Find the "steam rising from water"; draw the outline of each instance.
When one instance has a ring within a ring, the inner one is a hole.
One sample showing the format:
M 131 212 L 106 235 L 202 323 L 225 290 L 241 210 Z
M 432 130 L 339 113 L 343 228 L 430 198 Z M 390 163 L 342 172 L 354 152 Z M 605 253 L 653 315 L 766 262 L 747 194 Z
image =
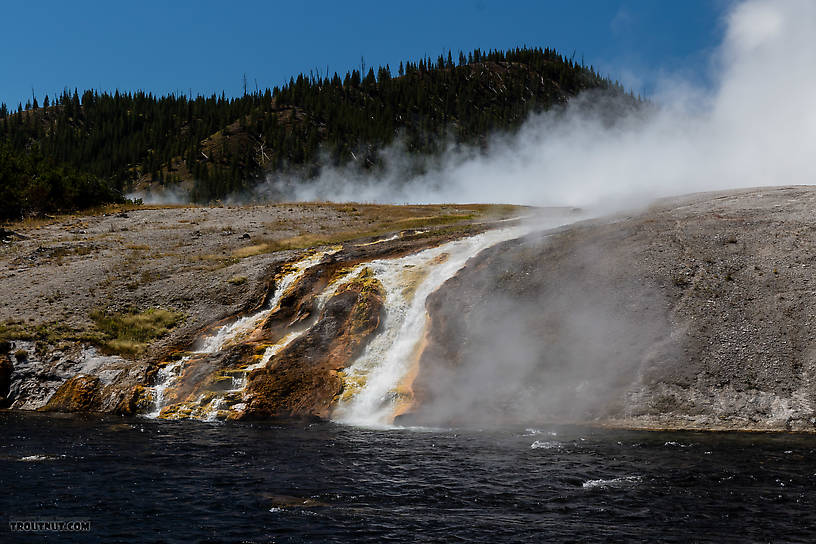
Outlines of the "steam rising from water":
M 348 398 L 341 399 L 333 415 L 334 419 L 348 423 L 369 426 L 389 425 L 392 421 L 399 401 L 399 385 L 419 357 L 426 324 L 426 301 L 428 296 L 463 267 L 468 259 L 483 249 L 504 240 L 516 238 L 530 231 L 527 225 L 488 232 L 452 242 L 401 258 L 371 261 L 365 264 L 383 285 L 385 292 L 386 318 L 381 331 L 351 366 L 345 370 L 348 384 L 363 383 L 359 391 L 352 391 Z
M 816 71 L 816 4 L 807 0 L 748 0 L 735 4 L 726 15 L 723 41 L 702 70 L 713 70 L 713 88 L 701 88 L 679 77 L 665 77 L 658 85 L 653 105 L 638 111 L 592 91 L 572 100 L 567 108 L 531 117 L 515 135 L 493 135 L 487 153 L 474 148 L 451 148 L 439 157 L 422 159 L 424 175 L 409 175 L 420 159 L 408 155 L 399 143 L 381 152 L 385 170 L 372 174 L 352 165 L 336 168 L 324 167 L 316 180 L 307 181 L 297 176 L 274 175 L 249 193 L 235 194 L 226 200 L 234 203 L 263 200 L 319 200 L 394 203 L 486 202 L 594 207 L 606 212 L 640 205 L 654 198 L 707 190 L 773 185 L 812 184 L 816 178 L 816 163 L 811 159 L 816 149 Z M 128 195 L 151 203 L 181 203 L 190 197 L 176 188 Z M 622 118 L 610 124 L 609 120 L 617 112 Z
M 324 170 L 313 183 L 283 176 L 268 180 L 253 197 L 273 194 L 284 199 L 387 202 L 505 202 L 522 204 L 584 206 L 606 211 L 636 206 L 657 197 L 706 190 L 765 185 L 810 184 L 816 180 L 816 42 L 816 3 L 800 0 L 779 1 L 751 0 L 736 4 L 727 15 L 724 40 L 711 62 L 718 75 L 714 89 L 698 89 L 680 80 L 665 80 L 653 106 L 636 113 L 621 110 L 622 117 L 611 124 L 608 113 L 615 103 L 599 103 L 595 93 L 577 98 L 566 109 L 533 117 L 514 135 L 493 137 L 487 153 L 472 149 L 453 149 L 427 166 L 426 173 L 405 179 L 412 160 L 396 146 L 384 151 L 385 170 L 375 177 L 351 167 Z M 481 420 L 497 418 L 496 411 L 521 419 L 556 410 L 565 415 L 605 403 L 617 375 L 629 376 L 640 354 L 665 327 L 658 317 L 645 319 L 639 303 L 649 300 L 653 309 L 666 307 L 658 295 L 631 288 L 632 296 L 623 300 L 599 280 L 580 285 L 566 277 L 555 293 L 535 293 L 525 305 L 497 298 L 491 321 L 469 331 L 474 347 L 467 375 L 437 376 L 437 388 L 453 393 L 428 408 L 438 419 Z M 365 368 L 371 388 L 338 412 L 339 418 L 358 423 L 382 422 L 382 395 L 392 391 L 406 370 L 404 364 L 417 342 L 412 341 L 397 359 L 382 348 L 380 361 L 397 361 L 396 372 L 387 375 Z M 545 358 L 537 349 L 525 317 L 544 313 L 558 318 L 559 341 Z M 605 247 L 583 259 L 603 276 L 596 257 Z M 631 302 L 633 316 L 622 315 L 619 310 Z M 602 367 L 595 364 L 600 358 L 610 361 Z M 565 362 L 578 361 L 557 373 Z M 485 407 L 484 398 L 498 399 Z
M 649 111 L 623 113 L 624 119 L 610 124 L 607 117 L 614 102 L 597 106 L 598 96 L 591 93 L 572 101 L 566 110 L 532 117 L 515 136 L 494 136 L 487 154 L 471 149 L 452 150 L 428 166 L 426 174 L 404 178 L 411 160 L 396 146 L 383 152 L 386 169 L 375 178 L 352 167 L 325 170 L 314 183 L 278 176 L 259 188 L 258 195 L 276 193 L 292 200 L 316 200 L 431 203 L 436 202 L 496 202 L 541 205 L 599 206 L 606 211 L 641 204 L 655 197 L 706 190 L 767 185 L 810 184 L 816 179 L 816 97 L 816 4 L 807 0 L 750 0 L 735 5 L 727 15 L 724 39 L 707 68 L 716 72 L 714 89 L 702 89 L 676 78 L 664 79 Z
M 531 204 L 570 204 L 612 210 L 644 204 L 655 197 L 706 190 L 766 185 L 812 184 L 816 179 L 816 3 L 793 0 L 782 2 L 751 0 L 735 6 L 729 13 L 724 41 L 713 61 L 720 71 L 717 86 L 710 94 L 681 83 L 666 82 L 656 108 L 627 118 L 609 125 L 578 99 L 564 114 L 551 113 L 534 119 L 490 155 L 451 165 L 446 173 L 454 190 L 425 193 L 431 199 L 459 194 L 459 200 L 489 200 L 500 197 Z M 613 273 L 619 266 L 609 240 L 574 246 L 551 267 L 545 262 L 547 241 L 530 238 L 516 247 L 510 246 L 492 261 L 491 274 L 472 294 L 481 309 L 461 325 L 469 337 L 458 345 L 459 360 L 451 362 L 445 350 L 424 357 L 426 399 L 411 421 L 423 424 L 474 424 L 545 420 L 584 421 L 608 416 L 629 417 L 627 396 L 655 375 L 671 383 L 693 383 L 695 376 L 684 376 L 684 356 L 669 335 L 681 329 L 670 321 L 663 291 L 633 275 Z M 532 262 L 531 255 L 540 257 L 529 269 L 531 277 L 515 281 L 524 297 L 500 289 L 502 273 Z M 440 307 L 456 306 L 459 293 L 441 293 Z
M 585 421 L 620 413 L 629 392 L 657 361 L 674 361 L 673 344 L 665 343 L 672 326 L 666 314 L 667 302 L 661 291 L 632 271 L 611 246 L 622 241 L 614 235 L 552 247 L 548 237 L 534 234 L 480 256 L 454 280 L 453 284 L 429 297 L 433 325 L 429 344 L 422 356 L 416 387 L 420 401 L 406 421 L 414 425 L 453 426 Z

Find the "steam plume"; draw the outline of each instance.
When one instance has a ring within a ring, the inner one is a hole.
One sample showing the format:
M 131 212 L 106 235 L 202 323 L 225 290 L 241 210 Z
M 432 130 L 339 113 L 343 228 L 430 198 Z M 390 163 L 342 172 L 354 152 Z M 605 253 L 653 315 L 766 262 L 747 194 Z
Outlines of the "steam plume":
M 645 112 L 630 113 L 616 123 L 607 123 L 610 103 L 598 108 L 596 96 L 578 97 L 562 112 L 550 112 L 532 117 L 516 135 L 494 137 L 487 153 L 467 149 L 448 152 L 422 174 L 405 179 L 407 158 L 396 146 L 384 152 L 385 171 L 373 177 L 350 167 L 324 170 L 313 183 L 276 176 L 260 188 L 259 194 L 269 190 L 292 200 L 370 201 L 399 203 L 464 202 L 503 202 L 537 205 L 605 206 L 612 209 L 637 205 L 656 197 L 706 190 L 768 185 L 809 184 L 815 180 L 816 106 L 816 4 L 805 0 L 749 0 L 735 5 L 726 15 L 724 39 L 706 68 L 716 72 L 713 89 L 698 88 L 680 79 L 665 78 L 653 100 L 656 106 Z

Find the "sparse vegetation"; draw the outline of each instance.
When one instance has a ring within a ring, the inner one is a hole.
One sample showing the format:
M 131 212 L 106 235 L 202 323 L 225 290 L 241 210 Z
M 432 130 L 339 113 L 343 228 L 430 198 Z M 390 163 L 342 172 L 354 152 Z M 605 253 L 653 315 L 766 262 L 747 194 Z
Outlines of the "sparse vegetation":
M 8 321 L 0 324 L 0 345 L 10 345 L 10 342 L 23 340 L 35 342 L 37 351 L 41 351 L 47 346 L 59 346 L 66 342 L 93 342 L 98 336 L 94 332 L 83 329 L 76 329 L 59 322 L 32 324 L 27 324 L 21 321 Z
M 475 214 L 446 214 L 445 215 L 418 217 L 404 218 L 395 223 L 401 227 L 399 228 L 412 229 L 425 228 L 430 226 L 447 225 L 470 220 L 474 218 Z
M 270 244 L 266 243 L 261 243 L 237 249 L 231 253 L 235 258 L 244 258 L 257 255 L 269 252 L 273 249 L 270 249 Z
M 125 355 L 137 355 L 142 352 L 149 342 L 166 334 L 183 319 L 183 314 L 163 309 L 149 309 L 143 312 L 131 311 L 123 313 L 109 313 L 99 310 L 92 312 L 90 316 L 96 328 L 74 328 L 57 322 L 34 324 L 28 324 L 21 322 L 10 322 L 0 323 L 0 345 L 9 346 L 11 341 L 34 341 L 38 352 L 45 351 L 49 347 L 58 347 L 73 343 L 93 344 L 107 352 Z
M 68 354 L 79 345 L 93 345 L 108 353 L 139 356 L 150 342 L 132 331 L 139 312 L 122 309 L 162 304 L 191 316 L 200 315 L 193 297 L 211 295 L 219 284 L 244 298 L 253 292 L 245 288 L 265 270 L 265 260 L 277 262 L 281 259 L 260 256 L 282 250 L 297 250 L 317 246 L 335 246 L 353 239 L 355 244 L 380 243 L 398 231 L 408 231 L 406 238 L 458 236 L 483 230 L 481 223 L 530 213 L 521 207 L 484 205 L 420 205 L 398 206 L 346 203 L 315 202 L 292 204 L 272 204 L 250 210 L 216 212 L 190 208 L 168 213 L 143 209 L 129 218 L 109 217 L 130 210 L 130 206 L 109 206 L 99 210 L 105 217 L 70 215 L 19 222 L 9 228 L 25 236 L 6 246 L 4 265 L 13 270 L 8 289 L 17 295 L 3 299 L 3 314 L 0 318 L 0 354 L 4 342 L 15 343 L 6 348 L 9 354 L 24 346 L 34 360 L 58 350 Z M 38 266 L 37 275 L 32 277 L 37 289 L 25 289 L 27 275 L 16 271 L 19 266 Z M 181 230 L 164 232 L 167 223 L 184 225 Z M 157 335 L 165 334 L 173 325 L 160 325 Z M 116 236 L 106 234 L 109 225 L 116 225 Z M 158 218 L 163 218 L 161 231 L 153 231 Z M 128 233 L 118 233 L 126 224 L 131 227 Z M 243 232 L 251 232 L 251 238 L 241 237 Z M 205 278 L 204 286 L 198 284 L 198 278 Z
M 418 230 L 434 227 L 433 234 L 450 233 L 470 230 L 469 224 L 474 221 L 488 221 L 508 218 L 523 213 L 524 207 L 508 205 L 462 205 L 452 206 L 440 205 L 417 206 L 361 205 L 354 206 L 325 203 L 302 203 L 297 206 L 315 206 L 335 208 L 338 212 L 349 213 L 356 220 L 338 228 L 333 228 L 327 233 L 308 232 L 284 238 L 256 240 L 255 244 L 234 250 L 232 254 L 232 258 L 239 259 L 277 251 L 332 245 L 351 240 L 381 236 L 397 231 L 408 230 Z M 212 260 L 223 259 L 223 256 L 212 256 Z M 279 229 L 282 225 L 274 224 L 272 228 Z
M 92 312 L 91 317 L 99 330 L 104 336 L 98 343 L 105 351 L 126 355 L 138 355 L 146 348 L 149 342 L 165 335 L 183 319 L 183 314 L 163 309 L 152 308 L 141 312 L 133 310 L 125 313 L 110 313 L 100 310 Z
M 0 343 L 7 345 L 9 342 L 17 340 L 29 340 L 33 339 L 33 333 L 21 322 L 15 322 L 11 321 L 4 323 L 0 323 Z

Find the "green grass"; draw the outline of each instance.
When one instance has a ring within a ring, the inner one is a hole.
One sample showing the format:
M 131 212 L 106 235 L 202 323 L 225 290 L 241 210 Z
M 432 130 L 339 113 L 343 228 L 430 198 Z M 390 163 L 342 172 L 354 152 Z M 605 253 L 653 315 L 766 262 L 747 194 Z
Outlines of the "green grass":
M 183 320 L 183 314 L 169 310 L 152 308 L 142 312 L 132 311 L 121 313 L 110 313 L 100 310 L 93 311 L 90 316 L 97 328 L 105 336 L 97 343 L 107 352 L 125 355 L 137 355 L 143 352 L 150 342 L 165 335 Z
M 11 341 L 20 340 L 34 340 L 34 335 L 33 328 L 26 327 L 22 322 L 11 322 L 0 323 L 0 343 L 6 344 Z
M 94 344 L 107 353 L 134 356 L 143 352 L 150 342 L 165 335 L 183 320 L 183 314 L 163 309 L 153 308 L 140 312 L 133 310 L 122 313 L 111 313 L 100 310 L 93 311 L 90 316 L 96 327 L 73 328 L 58 322 L 27 324 L 21 321 L 12 321 L 0 323 L 0 352 L 9 351 L 11 342 L 23 340 L 36 342 L 36 352 L 44 351 L 49 347 L 58 347 L 73 343 Z
M 234 285 L 241 285 L 247 282 L 247 277 L 245 276 L 233 276 L 227 280 L 228 283 Z
M 82 328 L 77 329 L 58 322 L 51 322 L 35 324 L 27 324 L 21 321 L 9 321 L 0 324 L 0 352 L 9 350 L 10 342 L 22 340 L 36 342 L 36 352 L 44 351 L 48 347 L 55 346 L 59 347 L 71 342 L 97 343 L 104 338 L 98 331 L 90 331 Z

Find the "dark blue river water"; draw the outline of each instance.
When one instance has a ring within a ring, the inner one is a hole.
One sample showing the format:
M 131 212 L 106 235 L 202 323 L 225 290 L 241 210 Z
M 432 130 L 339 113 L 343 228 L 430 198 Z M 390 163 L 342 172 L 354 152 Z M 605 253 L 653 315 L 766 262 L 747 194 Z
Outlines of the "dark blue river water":
M 367 430 L 324 423 L 281 426 L 261 423 L 217 424 L 0 412 L 0 510 L 3 516 L 0 542 L 558 542 L 659 541 L 682 542 L 816 542 L 816 436 L 787 434 L 681 433 L 614 431 L 572 427 L 552 427 L 487 430 Z M 10 531 L 8 520 L 90 520 L 90 532 L 20 533 Z

